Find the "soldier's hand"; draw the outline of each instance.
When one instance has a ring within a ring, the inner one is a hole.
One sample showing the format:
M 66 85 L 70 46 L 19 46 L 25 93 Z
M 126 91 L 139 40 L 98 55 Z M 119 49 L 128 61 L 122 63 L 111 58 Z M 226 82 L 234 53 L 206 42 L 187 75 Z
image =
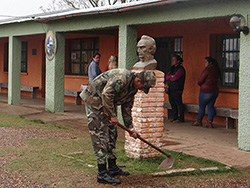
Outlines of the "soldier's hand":
M 131 129 L 131 134 L 129 135 L 135 139 L 139 138 L 139 135 L 135 130 Z
M 111 117 L 110 119 L 110 123 L 114 125 L 117 125 L 119 123 L 117 117 Z

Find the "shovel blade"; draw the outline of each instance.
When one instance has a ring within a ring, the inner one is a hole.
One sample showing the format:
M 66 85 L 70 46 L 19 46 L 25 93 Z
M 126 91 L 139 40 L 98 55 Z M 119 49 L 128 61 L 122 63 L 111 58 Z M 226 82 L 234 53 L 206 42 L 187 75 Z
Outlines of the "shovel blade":
M 164 159 L 158 167 L 158 169 L 172 168 L 172 167 L 174 163 L 174 158 L 172 156 L 168 156 L 165 160 Z

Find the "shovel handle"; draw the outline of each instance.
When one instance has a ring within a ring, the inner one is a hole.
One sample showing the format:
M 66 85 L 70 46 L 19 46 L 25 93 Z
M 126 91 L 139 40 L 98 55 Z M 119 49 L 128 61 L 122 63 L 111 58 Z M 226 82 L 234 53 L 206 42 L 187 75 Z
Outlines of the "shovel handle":
M 166 153 L 166 152 L 163 151 L 159 148 L 151 143 L 144 139 L 138 134 L 138 139 L 139 139 L 145 143 L 152 147 L 163 154 L 169 158 L 170 156 L 171 158 L 171 155 Z M 134 131 L 132 131 L 126 127 L 120 124 L 120 123 L 116 124 L 121 128 L 128 132 L 130 134 L 134 133 L 132 132 Z
M 145 143 L 152 147 L 163 154 L 169 158 L 173 157 L 172 156 L 163 151 L 159 148 L 151 143 L 144 139 L 138 134 L 138 139 L 139 139 Z M 127 131 L 130 135 L 134 132 L 132 131 L 126 127 L 122 125 L 118 122 L 117 124 L 118 126 L 126 131 Z M 107 120 L 111 120 L 110 119 L 106 114 L 102 113 L 102 117 L 103 115 Z

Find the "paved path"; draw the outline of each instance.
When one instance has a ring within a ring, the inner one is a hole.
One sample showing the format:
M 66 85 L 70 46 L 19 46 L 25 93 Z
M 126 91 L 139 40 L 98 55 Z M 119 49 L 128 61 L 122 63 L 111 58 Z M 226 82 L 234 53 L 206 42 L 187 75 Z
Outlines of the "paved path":
M 217 126 L 214 128 L 195 127 L 191 126 L 191 122 L 187 123 L 179 124 L 170 123 L 166 123 L 166 130 L 165 139 L 170 143 L 165 148 L 169 149 L 174 151 L 181 152 L 195 156 L 217 161 L 231 166 L 243 169 L 250 170 L 250 152 L 242 151 L 237 148 L 237 129 L 225 129 L 225 127 Z

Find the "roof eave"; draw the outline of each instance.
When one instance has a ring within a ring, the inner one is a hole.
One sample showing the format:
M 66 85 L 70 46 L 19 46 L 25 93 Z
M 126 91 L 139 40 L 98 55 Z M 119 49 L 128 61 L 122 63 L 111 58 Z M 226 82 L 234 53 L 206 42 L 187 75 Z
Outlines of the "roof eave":
M 176 3 L 181 2 L 192 1 L 196 1 L 194 0 L 156 0 L 154 1 L 146 2 L 141 4 L 129 5 L 116 7 L 112 6 L 103 8 L 100 8 L 96 10 L 93 9 L 89 11 L 74 11 L 70 12 L 67 14 L 46 16 L 42 16 L 36 19 L 39 22 L 46 22 L 56 20 L 64 19 L 74 17 L 90 15 L 104 14 L 111 13 L 124 12 L 133 10 L 142 9 L 155 6 L 159 6 Z

